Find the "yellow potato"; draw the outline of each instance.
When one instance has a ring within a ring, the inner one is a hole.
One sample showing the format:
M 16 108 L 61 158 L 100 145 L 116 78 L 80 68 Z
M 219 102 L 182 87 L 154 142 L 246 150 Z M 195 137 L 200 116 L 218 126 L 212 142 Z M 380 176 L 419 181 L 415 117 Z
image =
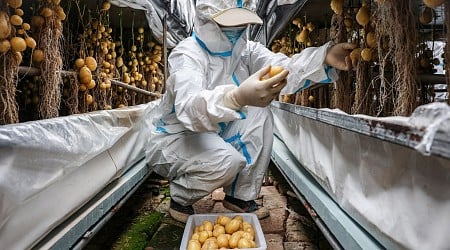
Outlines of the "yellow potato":
M 237 214 L 234 218 L 233 216 L 233 219 L 236 219 L 241 221 L 242 223 L 244 221 L 242 216 L 238 215 Z
M 242 238 L 245 238 L 249 240 L 254 240 L 254 234 L 253 234 L 249 232 L 245 232 L 242 234 Z
M 252 227 L 252 225 L 246 221 L 243 221 L 242 225 L 244 229 L 248 227 Z
M 229 244 L 228 243 L 228 238 L 230 238 L 226 235 L 228 234 L 222 234 L 217 237 L 217 241 L 220 248 L 221 247 L 228 248 Z M 231 237 L 230 234 L 229 236 Z
M 240 225 L 243 222 L 240 220 L 236 219 L 232 219 L 230 222 L 225 225 L 225 229 L 226 233 L 227 233 L 231 234 L 235 232 L 239 229 Z
M 216 224 L 221 224 L 219 225 L 225 226 L 230 220 L 231 222 L 231 218 L 227 216 L 223 216 L 222 215 L 218 216 L 218 217 L 216 221 Z
M 197 240 L 190 240 L 188 243 L 187 250 L 201 250 L 201 243 Z
M 284 70 L 284 68 L 280 66 L 270 66 L 270 68 L 268 74 L 267 74 L 260 79 L 260 80 L 264 80 L 269 79 L 276 75 L 280 73 Z M 242 216 L 236 216 L 233 218 L 240 217 L 240 220 L 243 221 Z
M 280 73 L 284 70 L 283 67 L 279 66 L 271 66 L 270 69 L 269 74 L 269 78 L 270 78 Z
M 203 227 L 205 231 L 212 231 L 213 229 L 213 225 L 210 221 L 206 220 L 203 222 Z
M 209 239 L 203 244 L 201 249 L 204 250 L 215 250 L 219 248 L 219 246 L 217 241 L 214 237 L 214 239 Z
M 217 237 L 222 234 L 225 234 L 225 230 L 224 226 L 220 225 L 216 225 L 214 228 L 213 232 L 213 236 Z
M 242 238 L 239 239 L 238 244 L 238 248 L 252 248 L 252 245 L 251 240 L 242 237 Z
M 191 240 L 198 240 L 199 238 L 199 233 L 196 232 L 192 235 Z
M 202 231 L 200 232 L 199 233 L 199 242 L 203 244 L 209 237 L 209 235 L 207 231 Z
M 239 234 L 232 234 L 228 242 L 230 248 L 234 248 L 238 247 L 238 243 L 241 237 L 241 235 Z

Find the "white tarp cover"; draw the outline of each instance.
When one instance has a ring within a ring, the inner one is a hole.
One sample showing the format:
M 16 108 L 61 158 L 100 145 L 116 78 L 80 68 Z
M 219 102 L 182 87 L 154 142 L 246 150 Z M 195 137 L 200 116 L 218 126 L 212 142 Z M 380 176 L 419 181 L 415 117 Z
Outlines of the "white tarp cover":
M 330 122 L 324 122 L 281 109 L 277 107 L 272 107 L 275 120 L 275 134 L 281 138 L 298 160 L 314 177 L 343 209 L 388 249 L 449 249 L 450 222 L 449 218 L 450 206 L 450 159 L 430 154 L 430 148 L 437 134 L 446 138 L 439 138 L 450 142 L 450 107 L 439 102 L 419 107 L 410 117 L 395 117 L 377 118 L 366 116 L 350 116 L 338 110 L 320 109 L 321 112 L 342 114 L 341 121 L 351 117 L 368 121 L 382 121 L 386 124 L 405 126 L 418 131 L 424 131 L 421 141 L 415 142 L 413 146 L 401 145 L 336 126 Z
M 184 0 L 182 1 L 172 0 L 110 0 L 111 3 L 120 7 L 128 7 L 140 10 L 144 10 L 145 12 L 149 27 L 155 38 L 163 45 L 163 20 L 165 15 L 167 14 L 167 24 L 168 28 L 167 37 L 167 44 L 168 48 L 173 48 L 182 40 L 188 36 L 190 36 L 193 26 L 195 11 L 194 0 Z
M 149 103 L 121 109 L 98 111 L 90 113 L 10 125 L 0 126 L 0 249 L 27 249 L 88 201 L 113 180 L 117 178 L 138 160 L 144 156 L 143 151 L 151 129 L 150 117 L 157 101 Z
M 163 19 L 166 14 L 168 27 L 167 38 L 167 44 L 168 48 L 173 48 L 182 40 L 190 35 L 193 29 L 195 14 L 195 0 L 110 0 L 111 3 L 119 7 L 127 7 L 144 11 L 148 22 L 149 27 L 154 37 L 163 45 Z M 282 23 L 282 19 L 290 18 L 296 11 L 299 0 L 259 0 L 257 3 L 257 12 L 263 19 L 267 20 L 268 30 L 268 37 L 274 37 L 278 32 L 282 32 L 280 28 L 272 30 L 274 24 L 278 21 Z M 278 15 L 272 10 L 284 5 L 294 6 L 283 9 L 283 15 Z M 270 18 L 265 16 L 270 14 Z M 303 4 L 303 1 L 299 3 Z

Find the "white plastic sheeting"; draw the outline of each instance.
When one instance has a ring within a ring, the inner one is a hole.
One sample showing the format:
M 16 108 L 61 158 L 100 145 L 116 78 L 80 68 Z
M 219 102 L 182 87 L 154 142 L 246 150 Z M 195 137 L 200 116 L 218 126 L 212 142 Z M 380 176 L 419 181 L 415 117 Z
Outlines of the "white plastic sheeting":
M 167 15 L 167 23 L 168 27 L 167 40 L 166 39 L 168 48 L 173 48 L 183 39 L 191 35 L 193 28 L 195 16 L 195 0 L 110 0 L 111 3 L 120 7 L 128 7 L 144 11 L 148 22 L 149 27 L 154 37 L 163 45 L 163 20 L 165 15 Z M 269 37 L 275 37 L 283 25 L 279 27 L 274 27 L 275 23 L 282 23 L 286 21 L 296 12 L 299 5 L 303 5 L 305 1 L 293 0 L 259 0 L 257 3 L 257 8 L 256 12 L 267 22 Z M 278 15 L 272 10 L 284 5 L 289 6 L 283 10 L 281 15 Z M 266 17 L 269 13 L 271 17 Z
M 167 40 L 167 46 L 172 49 L 179 42 L 188 36 L 190 36 L 193 26 L 195 11 L 194 0 L 182 0 L 184 1 L 170 0 L 165 1 L 159 0 L 110 0 L 111 3 L 120 7 L 129 7 L 131 8 L 145 11 L 146 17 L 151 31 L 156 39 L 163 45 L 163 20 L 165 15 L 167 14 L 167 23 L 168 27 Z
M 151 129 L 151 116 L 157 101 L 150 103 L 122 109 L 92 112 L 91 113 L 23 123 L 11 125 L 0 126 L 0 249 L 25 249 L 29 248 L 94 196 L 109 183 L 118 177 L 137 161 L 144 157 L 143 151 Z
M 317 110 L 309 109 L 306 116 L 294 108 L 290 110 L 294 105 L 272 105 L 275 121 L 275 134 L 281 138 L 293 154 L 340 206 L 383 245 L 388 249 L 449 249 L 450 222 L 448 216 L 450 209 L 450 161 L 448 157 L 437 156 L 432 150 L 437 141 L 450 143 L 450 109 L 448 105 L 439 103 L 420 106 L 411 117 L 395 117 L 377 118 L 366 116 L 356 116 L 348 115 L 338 110 L 321 109 Z M 369 124 L 369 128 L 346 126 L 339 126 L 349 122 L 357 126 L 361 124 Z M 448 155 L 449 148 L 444 146 L 444 155 Z M 440 138 L 435 137 L 438 133 Z

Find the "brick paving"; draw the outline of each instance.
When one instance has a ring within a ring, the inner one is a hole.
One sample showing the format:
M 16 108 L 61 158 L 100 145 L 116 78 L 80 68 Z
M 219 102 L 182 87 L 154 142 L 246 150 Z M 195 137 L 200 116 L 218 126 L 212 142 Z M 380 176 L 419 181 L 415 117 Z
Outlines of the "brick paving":
M 270 216 L 260 221 L 262 229 L 267 246 L 267 250 L 327 250 L 332 248 L 326 240 L 311 218 L 301 202 L 296 198 L 290 187 L 276 169 L 272 168 L 271 175 L 262 187 L 260 198 L 257 202 L 264 205 L 270 212 Z M 126 204 L 119 212 L 124 210 L 118 218 L 113 218 L 91 242 L 85 249 L 92 250 L 115 249 L 112 245 L 122 230 L 126 230 L 127 226 L 126 222 L 132 221 L 134 216 L 153 211 L 161 212 L 166 214 L 158 230 L 149 241 L 145 250 L 178 250 L 180 245 L 184 229 L 184 224 L 174 221 L 168 214 L 170 199 L 166 192 L 161 193 L 159 187 L 152 188 L 153 182 L 158 182 L 158 179 L 149 179 L 146 183 L 139 189 Z M 222 189 L 217 189 L 208 196 L 194 204 L 194 208 L 197 214 L 214 213 L 232 213 L 221 204 L 225 195 Z M 166 182 L 163 186 L 168 187 Z

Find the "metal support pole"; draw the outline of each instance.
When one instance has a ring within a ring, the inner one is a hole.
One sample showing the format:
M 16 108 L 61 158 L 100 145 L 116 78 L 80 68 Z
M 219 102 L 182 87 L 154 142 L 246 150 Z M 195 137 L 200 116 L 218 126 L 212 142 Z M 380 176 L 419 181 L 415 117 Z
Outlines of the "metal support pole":
M 116 80 L 111 80 L 111 83 L 118 86 L 122 87 L 126 89 L 134 91 L 138 93 L 144 94 L 148 96 L 151 96 L 159 98 L 160 96 L 160 94 L 155 93 L 144 90 L 127 84 Z

